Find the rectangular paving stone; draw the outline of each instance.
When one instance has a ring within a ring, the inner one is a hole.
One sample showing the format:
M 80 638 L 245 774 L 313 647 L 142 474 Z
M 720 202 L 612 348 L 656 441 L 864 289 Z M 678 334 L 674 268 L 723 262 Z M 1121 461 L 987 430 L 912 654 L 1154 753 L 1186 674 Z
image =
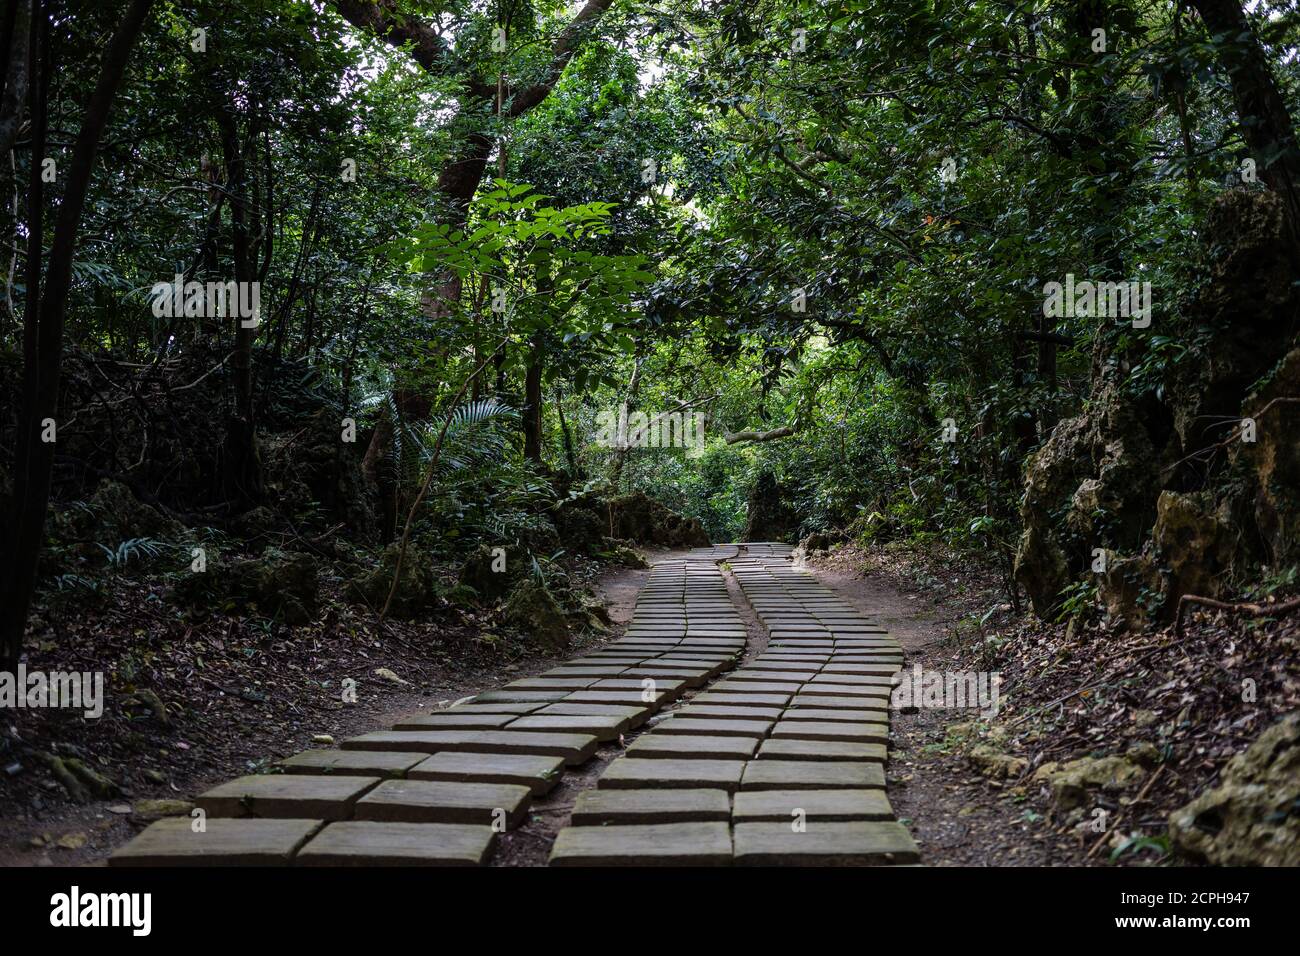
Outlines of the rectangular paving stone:
M 584 689 L 602 678 L 592 677 L 540 677 L 525 678 L 510 682 L 504 686 L 503 690 L 567 690 L 572 691 Z
M 393 730 L 435 730 L 458 729 L 498 729 L 520 716 L 512 714 L 484 714 L 478 713 L 464 714 L 449 712 L 405 718 L 393 724 Z
M 515 784 L 528 787 L 534 796 L 548 793 L 558 782 L 563 772 L 564 762 L 562 757 L 528 754 L 498 754 L 446 751 L 425 758 L 407 773 L 407 779 Z
M 501 730 L 466 731 L 377 731 L 346 740 L 341 744 L 345 749 L 362 750 L 368 749 L 393 751 L 406 750 L 433 753 L 444 751 L 469 751 L 489 753 L 528 753 L 561 756 L 571 765 L 581 764 L 592 756 L 598 743 L 596 736 L 589 734 L 553 733 Z
M 689 705 L 719 705 L 763 708 L 784 707 L 790 702 L 792 695 L 786 694 L 768 694 L 726 693 L 718 691 L 710 690 L 693 697 Z
M 557 836 L 550 859 L 550 865 L 609 866 L 619 865 L 714 866 L 730 865 L 732 848 L 730 829 L 724 821 L 671 823 L 641 826 L 581 826 L 565 828 Z
M 528 787 L 515 784 L 477 783 L 419 780 L 390 780 L 381 784 L 356 803 L 354 819 L 415 823 L 466 823 L 491 825 L 502 819 L 506 828 L 512 828 L 523 819 L 531 793 Z
M 793 708 L 809 707 L 823 709 L 844 709 L 857 710 L 870 707 L 878 707 L 887 703 L 887 698 L 871 698 L 859 696 L 831 696 L 809 695 L 795 695 L 788 705 Z
M 286 866 L 298 849 L 325 824 L 322 820 L 215 818 L 207 820 L 204 832 L 194 833 L 190 816 L 166 818 L 153 823 L 109 858 L 108 864 L 115 867 L 130 866 Z
M 691 734 L 666 734 L 650 733 L 640 737 L 628 747 L 626 753 L 629 758 L 661 759 L 670 758 L 732 759 L 745 760 L 753 757 L 760 741 L 755 737 L 729 736 L 711 736 Z
M 561 702 L 545 706 L 536 713 L 540 716 L 555 715 L 586 716 L 591 715 L 617 717 L 626 721 L 628 730 L 642 724 L 653 715 L 653 708 L 648 706 L 599 704 L 594 703 Z
M 780 714 L 782 721 L 797 722 L 813 721 L 820 722 L 855 723 L 888 723 L 888 710 L 881 701 L 878 707 L 870 709 L 839 709 L 808 707 L 788 708 Z
M 510 723 L 508 729 L 532 731 L 581 733 L 593 734 L 599 742 L 614 740 L 628 728 L 628 720 L 617 716 L 538 714 L 518 718 Z
M 644 699 L 641 692 L 633 691 L 610 691 L 588 690 L 567 695 L 561 702 L 570 703 L 599 703 L 628 706 L 639 705 L 658 709 L 676 697 L 661 691 L 644 695 L 651 700 Z
M 619 678 L 602 679 L 595 682 L 587 689 L 594 691 L 630 691 L 639 694 L 648 688 L 644 682 L 648 678 L 653 681 L 653 691 L 675 695 L 686 687 L 686 681 L 648 673 L 644 668 L 630 668 L 627 677 Z
M 693 821 L 728 821 L 731 817 L 731 800 L 727 791 L 719 789 L 647 789 L 643 790 L 593 789 L 579 793 L 570 821 L 574 826 L 648 824 Z
M 796 833 L 788 823 L 764 822 L 737 823 L 734 829 L 735 861 L 738 865 L 768 865 L 821 866 L 909 864 L 920 858 L 915 844 L 901 823 L 890 822 L 809 822 L 804 830 Z
M 561 664 L 555 668 L 540 675 L 540 677 L 584 677 L 601 678 L 618 676 L 625 668 L 620 665 L 599 665 L 593 664 L 568 666 Z
M 871 675 L 861 674 L 822 673 L 813 678 L 811 682 L 814 685 L 831 684 L 846 685 L 862 687 L 889 687 L 893 685 L 888 673 L 893 673 L 892 668 L 885 673 Z
M 713 685 L 710 691 L 719 693 L 753 695 L 795 694 L 812 685 L 795 682 L 766 682 L 762 681 L 742 682 L 731 679 L 725 679 Z
M 568 691 L 560 690 L 543 691 L 539 690 L 506 690 L 502 689 L 483 693 L 474 697 L 473 701 L 477 703 L 524 703 L 528 702 L 543 703 L 555 702 L 565 697 Z
M 730 718 L 754 720 L 774 720 L 782 716 L 784 709 L 777 707 L 746 707 L 730 705 L 692 703 L 674 712 L 674 719 L 679 718 L 699 719 L 706 718 Z
M 305 751 L 280 761 L 278 765 L 285 773 L 300 774 L 335 774 L 384 778 L 404 776 L 407 771 L 422 759 L 422 755 L 404 752 L 322 750 Z
M 886 700 L 890 697 L 891 687 L 886 685 L 878 686 L 866 686 L 835 684 L 818 684 L 813 682 L 802 685 L 799 696 L 811 698 L 822 697 L 846 697 L 862 699 Z
M 838 742 L 817 740 L 769 739 L 763 742 L 757 755 L 759 759 L 837 761 L 878 761 L 882 763 L 887 759 L 887 749 L 884 743 Z
M 461 714 L 508 714 L 521 715 L 535 711 L 545 704 L 537 702 L 499 702 L 495 703 L 470 703 L 460 704 L 444 710 L 435 711 L 434 713 Z
M 807 821 L 860 821 L 893 820 L 893 811 L 883 790 L 832 789 L 828 790 L 763 790 L 743 791 L 735 795 L 732 816 L 734 822 L 781 821 L 788 824 L 797 819 L 795 811 L 802 811 L 802 818 Z
M 731 682 L 739 683 L 759 681 L 769 683 L 776 681 L 788 681 L 794 683 L 802 683 L 813 679 L 817 675 L 817 670 L 796 671 L 787 669 L 781 670 L 752 670 L 747 668 L 736 672 L 727 679 Z
M 877 743 L 888 743 L 888 726 L 883 723 L 852 723 L 828 721 L 781 720 L 773 727 L 770 736 L 777 739 L 792 739 L 814 741 L 831 741 Z
M 679 736 L 692 735 L 725 736 L 744 738 L 757 738 L 765 736 L 775 722 L 768 719 L 717 718 L 695 718 L 685 711 L 657 725 L 655 731 L 657 735 Z
M 294 859 L 295 865 L 318 866 L 479 866 L 485 863 L 496 836 L 492 826 L 465 824 L 444 824 L 362 821 L 346 821 L 328 825 L 302 848 Z
M 884 773 L 882 764 L 871 762 L 850 762 L 762 759 L 747 762 L 741 784 L 741 790 L 787 790 L 792 789 L 809 790 L 832 789 L 884 789 Z
M 597 782 L 598 788 L 621 789 L 670 788 L 675 789 L 721 789 L 731 792 L 736 791 L 747 763 L 740 760 L 671 759 L 637 759 L 625 756 L 614 760 Z
M 332 774 L 316 775 L 294 774 L 265 774 L 243 776 L 214 787 L 196 798 L 195 804 L 211 817 L 250 817 L 293 819 L 344 820 L 351 815 L 353 806 L 359 797 L 381 782 L 380 777 Z

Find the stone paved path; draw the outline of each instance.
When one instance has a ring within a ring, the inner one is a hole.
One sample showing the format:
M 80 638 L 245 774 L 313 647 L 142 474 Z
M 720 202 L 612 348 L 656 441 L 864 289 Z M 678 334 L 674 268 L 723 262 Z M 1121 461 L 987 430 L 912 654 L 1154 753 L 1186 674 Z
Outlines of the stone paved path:
M 595 788 L 580 795 L 569 826 L 557 835 L 551 865 L 846 865 L 915 863 L 919 857 L 911 837 L 894 816 L 884 792 L 891 676 L 902 664 L 901 648 L 888 634 L 806 573 L 790 567 L 788 545 L 748 544 L 729 563 L 743 592 L 768 634 L 767 649 L 750 663 L 714 683 L 641 736 L 607 768 Z
M 749 544 L 710 547 L 655 565 L 624 636 L 600 649 L 454 706 L 344 741 L 339 750 L 312 750 L 281 760 L 276 773 L 240 777 L 198 797 L 203 821 L 175 817 L 153 824 L 110 858 L 110 865 L 473 865 L 487 863 L 498 835 L 525 820 L 531 800 L 553 788 L 566 768 L 589 761 L 597 747 L 655 720 L 600 777 L 597 788 L 580 794 L 570 825 L 558 834 L 551 864 L 903 863 L 917 859 L 911 839 L 896 821 L 883 792 L 890 674 L 902 664 L 898 644 L 805 573 L 791 569 L 786 545 Z M 719 562 L 727 562 L 769 637 L 768 649 L 749 664 L 734 670 L 746 647 L 746 623 L 731 598 Z M 685 707 L 665 711 L 690 695 Z

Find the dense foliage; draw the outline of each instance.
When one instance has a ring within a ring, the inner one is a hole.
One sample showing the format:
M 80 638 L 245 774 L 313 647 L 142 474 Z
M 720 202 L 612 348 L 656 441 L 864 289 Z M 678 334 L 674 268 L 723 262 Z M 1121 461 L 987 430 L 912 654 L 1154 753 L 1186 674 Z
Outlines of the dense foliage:
M 536 539 L 536 524 L 568 495 L 642 490 L 701 522 L 715 540 L 739 537 L 760 475 L 775 480 L 797 536 L 837 528 L 868 536 L 932 536 L 989 555 L 1011 581 L 1026 460 L 1109 382 L 1138 403 L 1162 400 L 1170 378 L 1205 363 L 1208 338 L 1185 304 L 1201 287 L 1208 209 L 1229 188 L 1276 192 L 1294 222 L 1296 6 L 1288 2 L 1101 0 L 873 0 L 724 2 L 591 0 L 580 7 L 543 0 L 237 0 L 137 3 L 5 0 L 5 133 L 13 195 L 0 212 L 10 244 L 3 342 L 7 375 L 0 478 L 16 546 L 4 571 L 11 604 L 26 587 L 21 566 L 41 546 L 21 517 L 83 496 L 109 476 L 185 518 L 226 525 L 272 498 L 265 439 L 298 400 L 353 434 L 378 517 L 368 544 L 395 541 L 409 523 L 439 546 Z M 260 322 L 249 329 L 227 317 L 158 314 L 156 285 L 173 281 L 260 283 Z M 1149 322 L 1044 308 L 1047 286 L 1068 280 L 1151 284 Z M 202 401 L 218 450 L 189 469 L 149 382 L 171 374 L 166 393 Z M 58 260 L 71 249 L 66 301 L 27 317 L 34 277 L 58 292 Z M 79 141 L 98 112 L 108 119 L 87 170 L 78 169 Z M 48 416 L 62 429 L 49 461 L 31 435 Z M 84 172 L 85 206 L 65 225 L 70 183 Z M 115 79 L 111 52 L 120 41 L 130 53 Z

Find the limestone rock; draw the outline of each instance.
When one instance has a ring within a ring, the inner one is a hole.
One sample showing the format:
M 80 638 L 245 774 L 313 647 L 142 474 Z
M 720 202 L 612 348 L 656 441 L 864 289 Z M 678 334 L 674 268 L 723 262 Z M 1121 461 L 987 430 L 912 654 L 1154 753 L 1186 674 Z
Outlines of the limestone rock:
M 1191 593 L 1214 597 L 1220 594 L 1224 577 L 1230 569 L 1236 549 L 1236 533 L 1227 521 L 1218 516 L 1204 496 L 1163 491 L 1157 502 L 1157 517 L 1152 534 L 1153 545 L 1170 574 L 1169 601 L 1174 602 L 1181 594 Z
M 1170 838 L 1175 849 L 1189 857 L 1222 866 L 1264 865 L 1273 866 L 1300 866 L 1300 812 L 1297 801 L 1300 794 L 1300 712 L 1295 712 L 1262 733 L 1246 750 L 1229 760 L 1219 783 L 1170 816 Z
M 549 650 L 559 650 L 568 646 L 570 636 L 566 616 L 549 591 L 529 578 L 520 582 L 511 592 L 504 606 L 505 622 Z
M 1018 778 L 1028 767 L 1028 761 L 1023 758 L 1012 756 L 989 744 L 982 744 L 970 750 L 969 759 L 972 765 L 985 775 L 997 779 Z
M 1083 757 L 1062 764 L 1054 761 L 1043 764 L 1034 774 L 1033 780 L 1048 787 L 1054 809 L 1063 813 L 1084 806 L 1098 790 L 1113 793 L 1131 789 L 1146 775 L 1142 768 L 1128 758 L 1119 756 Z
M 1123 620 L 1133 629 L 1146 627 L 1166 603 L 1166 584 L 1163 576 L 1149 555 L 1125 556 L 1108 553 L 1106 567 L 1099 588 L 1099 594 L 1112 620 Z
M 486 545 L 479 545 L 467 558 L 461 568 L 459 575 L 459 584 L 472 588 L 482 600 L 495 600 L 507 592 L 516 569 L 509 560 L 510 554 L 500 555 L 494 554 L 494 550 Z M 523 559 L 521 554 L 516 560 L 515 566 Z
M 401 619 L 411 619 L 434 605 L 438 597 L 438 585 L 432 568 L 419 548 L 413 542 L 407 549 L 402 561 L 401 574 L 389 610 L 389 615 Z M 354 599 L 379 611 L 388 599 L 396 567 L 399 545 L 395 542 L 386 548 L 377 567 L 359 574 L 350 581 L 349 591 Z
M 317 559 L 311 555 L 268 548 L 261 556 L 227 562 L 209 561 L 206 571 L 186 573 L 175 586 L 173 596 L 182 603 L 198 609 L 224 607 L 242 612 L 251 605 L 263 615 L 278 618 L 288 624 L 302 624 L 310 621 L 316 612 L 319 565 Z
M 746 523 L 740 541 L 791 541 L 797 534 L 800 523 L 799 517 L 789 502 L 788 490 L 782 486 L 773 473 L 765 470 L 759 474 L 748 498 Z

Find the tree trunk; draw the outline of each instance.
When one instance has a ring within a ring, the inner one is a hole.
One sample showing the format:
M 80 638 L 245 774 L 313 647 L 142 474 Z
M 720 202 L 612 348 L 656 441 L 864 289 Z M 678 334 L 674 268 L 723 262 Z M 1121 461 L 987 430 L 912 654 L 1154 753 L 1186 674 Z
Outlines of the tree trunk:
M 256 328 L 237 315 L 235 320 L 235 342 L 232 359 L 235 390 L 235 408 L 227 417 L 223 453 L 222 484 L 224 498 L 239 510 L 246 510 L 264 497 L 261 463 L 257 447 L 253 394 L 252 349 Z M 241 290 L 254 280 L 254 269 L 250 251 L 244 157 L 239 139 L 238 124 L 232 105 L 229 110 L 219 109 L 218 116 L 227 171 L 227 191 L 231 212 L 234 279 Z
M 532 335 L 529 362 L 525 373 L 524 402 L 522 421 L 524 440 L 524 457 L 538 466 L 542 465 L 542 380 L 545 338 L 544 330 L 539 329 Z
M 1228 74 L 1243 137 L 1257 164 L 1259 177 L 1283 200 L 1293 238 L 1300 235 L 1300 157 L 1291 116 L 1260 44 L 1238 0 L 1191 0 L 1212 37 L 1222 37 L 1216 43 L 1220 61 Z
M 28 95 L 32 125 L 31 177 L 28 200 L 28 250 L 22 403 L 16 438 L 14 485 L 11 516 L 6 525 L 10 540 L 0 582 L 0 670 L 14 671 L 20 658 L 50 499 L 55 441 L 42 441 L 43 421 L 57 419 L 65 313 L 72 275 L 72 262 L 98 148 L 131 52 L 153 0 L 133 0 L 105 50 L 101 71 L 86 107 L 75 141 L 55 224 L 43 286 L 40 280 L 41 241 L 43 236 L 41 161 L 45 151 L 46 115 L 44 78 L 48 76 L 49 24 L 43 0 L 35 0 L 30 33 Z

